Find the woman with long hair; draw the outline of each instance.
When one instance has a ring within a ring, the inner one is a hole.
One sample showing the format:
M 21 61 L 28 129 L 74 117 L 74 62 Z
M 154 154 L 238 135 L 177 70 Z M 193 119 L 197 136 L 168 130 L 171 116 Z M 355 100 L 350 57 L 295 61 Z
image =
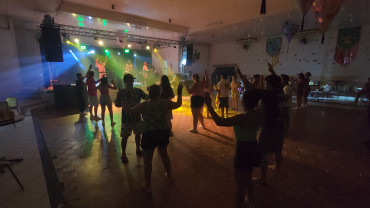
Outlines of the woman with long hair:
M 189 94 L 191 94 L 191 108 L 193 119 L 193 128 L 188 130 L 192 133 L 197 133 L 197 128 L 198 120 L 200 121 L 201 125 L 200 127 L 205 128 L 203 117 L 201 113 L 202 108 L 204 103 L 203 97 L 204 95 L 204 91 L 206 84 L 208 80 L 207 71 L 205 71 L 205 81 L 200 81 L 199 75 L 195 73 L 192 77 L 193 83 L 191 87 L 185 84 L 185 86 Z
M 103 77 L 99 86 L 98 85 L 98 90 L 99 88 L 101 94 L 99 99 L 102 111 L 101 110 L 102 123 L 104 126 L 105 122 L 105 107 L 107 106 L 110 116 L 111 122 L 111 126 L 115 125 L 116 124 L 113 120 L 112 102 L 109 93 L 109 89 L 116 89 L 118 88 L 114 85 L 114 81 L 112 80 L 113 87 L 108 82 L 108 81 L 107 77 Z
M 171 87 L 171 85 L 169 81 L 168 76 L 164 75 L 161 78 L 161 84 L 160 82 L 161 89 L 162 89 L 160 98 L 162 99 L 166 99 L 171 100 L 175 97 L 174 93 Z M 173 136 L 172 126 L 172 122 L 171 124 L 170 131 L 170 136 Z M 170 119 L 173 119 L 172 109 L 171 111 L 170 109 L 170 115 L 169 113 Z

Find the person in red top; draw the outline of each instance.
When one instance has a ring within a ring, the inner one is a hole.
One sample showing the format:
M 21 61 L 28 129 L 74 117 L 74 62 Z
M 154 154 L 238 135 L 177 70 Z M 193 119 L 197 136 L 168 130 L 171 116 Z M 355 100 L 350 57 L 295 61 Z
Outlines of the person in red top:
M 97 116 L 98 105 L 97 92 L 96 83 L 100 82 L 100 78 L 99 80 L 95 80 L 94 77 L 94 72 L 89 70 L 87 78 L 86 83 L 88 87 L 88 98 L 89 102 L 90 118 L 91 120 L 95 120 L 97 121 L 101 119 Z M 93 113 L 93 106 L 94 108 L 94 116 Z

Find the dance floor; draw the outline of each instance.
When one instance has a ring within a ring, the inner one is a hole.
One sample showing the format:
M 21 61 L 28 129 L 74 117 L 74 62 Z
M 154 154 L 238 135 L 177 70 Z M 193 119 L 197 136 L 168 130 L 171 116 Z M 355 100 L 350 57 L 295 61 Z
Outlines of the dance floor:
M 231 127 L 217 127 L 211 119 L 205 119 L 207 130 L 199 130 L 199 134 L 193 134 L 188 131 L 192 122 L 188 99 L 184 99 L 184 106 L 174 112 L 173 126 L 174 136 L 170 138 L 168 149 L 173 171 L 174 183 L 168 183 L 164 175 L 164 169 L 157 151 L 154 156 L 153 163 L 152 185 L 153 193 L 151 198 L 141 190 L 141 184 L 144 180 L 143 159 L 135 154 L 135 144 L 133 135 L 129 137 L 127 149 L 129 164 L 126 168 L 120 161 L 121 151 L 120 143 L 121 109 L 114 107 L 114 120 L 118 123 L 111 128 L 107 111 L 105 128 L 100 122 L 91 121 L 88 117 L 82 119 L 72 112 L 46 109 L 37 113 L 49 152 L 53 160 L 57 175 L 64 188 L 65 207 L 162 207 L 175 208 L 235 207 L 234 201 L 235 187 L 233 163 L 234 147 L 233 131 Z M 366 115 L 363 111 L 354 111 L 310 106 L 300 111 L 291 111 L 291 126 L 289 134 L 285 139 L 283 164 L 280 172 L 269 170 L 267 185 L 255 185 L 256 207 L 370 207 L 370 151 L 361 144 L 362 140 L 369 138 Z M 256 168 L 255 175 L 260 173 Z

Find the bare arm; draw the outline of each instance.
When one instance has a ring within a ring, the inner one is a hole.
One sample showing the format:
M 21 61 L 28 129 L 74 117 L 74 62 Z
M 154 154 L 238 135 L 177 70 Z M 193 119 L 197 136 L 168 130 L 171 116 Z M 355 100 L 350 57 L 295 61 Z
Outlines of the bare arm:
M 246 90 L 250 89 L 254 87 L 248 80 L 246 76 L 242 74 L 238 66 L 236 69 L 236 70 L 239 76 L 243 83 Z
M 122 107 L 125 113 L 129 115 L 133 115 L 140 114 L 142 113 L 145 107 L 146 103 L 146 102 L 141 103 L 131 108 L 126 98 L 127 97 L 123 97 L 122 102 Z
M 269 62 L 268 64 L 268 70 L 272 75 L 276 75 L 276 73 L 273 68 L 271 64 Z
M 178 94 L 177 98 L 177 102 L 170 101 L 170 105 L 171 109 L 175 109 L 179 108 L 182 104 L 182 95 L 183 83 L 180 82 L 177 89 L 177 94 Z
M 115 89 L 113 90 L 117 89 L 116 85 L 115 84 L 113 78 L 112 81 L 112 85 L 114 86 L 108 85 L 110 89 Z
M 209 93 L 206 93 L 204 98 L 206 106 L 217 126 L 237 126 L 241 124 L 243 122 L 244 116 L 241 114 L 228 118 L 224 119 L 219 117 L 219 115 L 215 112 L 213 107 L 212 107 L 210 95 Z
M 92 67 L 91 63 L 87 72 L 83 78 L 85 79 L 87 76 L 89 72 L 90 70 L 91 72 Z

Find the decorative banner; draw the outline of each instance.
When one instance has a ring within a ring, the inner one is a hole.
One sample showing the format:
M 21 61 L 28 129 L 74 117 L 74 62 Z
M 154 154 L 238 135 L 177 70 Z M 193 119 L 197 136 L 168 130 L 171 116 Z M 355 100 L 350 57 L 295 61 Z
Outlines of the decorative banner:
M 313 3 L 314 0 L 298 0 L 300 10 L 301 10 L 303 17 L 302 16 L 302 21 L 300 30 L 302 33 L 304 26 L 304 18 L 307 13 L 311 7 Z
M 317 23 L 321 30 L 323 34 L 321 43 L 323 44 L 324 42 L 324 34 L 327 30 L 334 19 L 335 17 L 338 13 L 344 0 L 314 0 L 312 6 L 316 19 Z
M 336 49 L 334 59 L 343 66 L 345 66 L 351 63 L 355 58 L 356 57 L 359 45 L 361 33 L 361 27 L 350 27 L 352 28 L 347 28 L 338 30 L 338 36 Z
M 278 62 L 279 64 L 279 54 L 281 49 L 282 41 L 282 37 L 277 37 L 279 38 L 273 38 L 267 39 L 266 47 L 266 51 L 269 56 L 271 56 L 267 59 L 269 59 L 269 63 L 273 66 L 275 66 Z
M 266 0 L 262 0 L 260 12 L 261 16 L 263 14 L 266 14 Z
M 299 26 L 295 24 L 289 24 L 287 21 L 284 27 L 284 33 L 288 41 L 289 44 L 290 42 L 293 37 L 298 31 Z

